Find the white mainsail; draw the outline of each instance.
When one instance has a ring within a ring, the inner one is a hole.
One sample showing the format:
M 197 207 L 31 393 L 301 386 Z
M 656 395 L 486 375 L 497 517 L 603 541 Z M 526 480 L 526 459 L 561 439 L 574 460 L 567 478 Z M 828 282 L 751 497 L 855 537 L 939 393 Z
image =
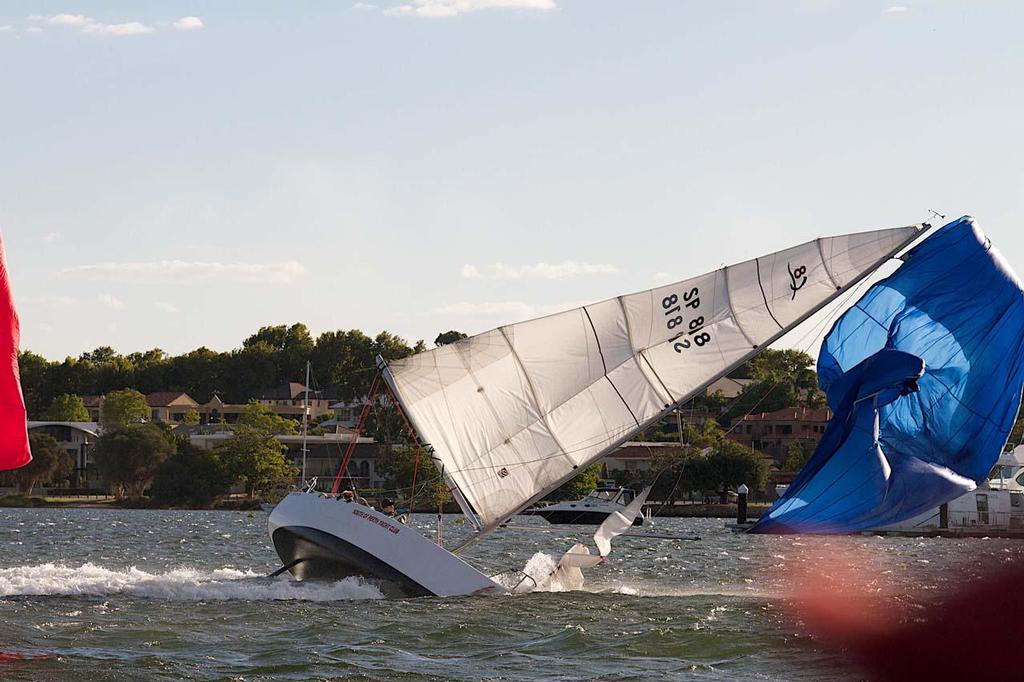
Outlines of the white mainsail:
M 784 334 L 897 253 L 920 235 L 921 225 L 823 238 L 672 284 L 496 329 L 380 367 L 422 441 L 431 447 L 434 458 L 460 504 L 480 530 L 489 530 L 551 491 L 686 400 Z

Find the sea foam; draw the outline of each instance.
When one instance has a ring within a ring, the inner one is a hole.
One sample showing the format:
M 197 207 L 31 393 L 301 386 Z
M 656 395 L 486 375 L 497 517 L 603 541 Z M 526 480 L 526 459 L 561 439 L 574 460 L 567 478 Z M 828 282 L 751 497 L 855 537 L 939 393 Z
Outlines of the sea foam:
M 96 596 L 121 595 L 178 601 L 234 600 L 256 601 L 263 600 L 297 600 L 321 602 L 346 600 L 378 599 L 384 596 L 377 587 L 358 578 L 348 578 L 334 582 L 311 582 L 301 583 L 282 577 L 271 579 L 251 571 L 226 568 L 207 570 L 180 568 L 158 573 L 152 573 L 133 567 L 123 570 L 113 570 L 90 563 L 76 566 L 47 563 L 36 565 L 0 569 L 0 597 L 56 595 L 79 595 Z

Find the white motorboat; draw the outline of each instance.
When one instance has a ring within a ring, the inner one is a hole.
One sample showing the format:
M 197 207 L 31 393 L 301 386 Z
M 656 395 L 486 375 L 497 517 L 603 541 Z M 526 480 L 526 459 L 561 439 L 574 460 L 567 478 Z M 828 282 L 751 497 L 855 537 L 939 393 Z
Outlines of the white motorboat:
M 552 524 L 600 525 L 613 513 L 622 511 L 635 497 L 635 491 L 618 486 L 612 481 L 601 481 L 596 489 L 592 491 L 583 499 L 546 505 L 542 507 L 525 510 L 523 514 L 540 516 Z M 633 525 L 642 525 L 645 518 L 641 515 L 632 520 Z
M 901 523 L 879 528 L 879 532 L 905 532 L 977 531 L 986 532 L 1013 531 L 1024 534 L 1024 446 L 1018 446 L 1015 450 L 1000 456 L 989 480 L 972 491 L 954 499 L 948 503 Z
M 891 259 L 921 235 L 922 224 L 819 239 L 672 284 L 500 328 L 389 363 L 378 357 L 379 380 L 387 389 L 476 533 L 451 551 L 368 506 L 309 491 L 290 494 L 270 514 L 269 531 L 286 570 L 299 579 L 360 575 L 388 584 L 400 594 L 464 595 L 500 591 L 501 585 L 456 555 L 462 548 L 484 537 L 662 418 L 805 321 Z M 569 573 L 603 563 L 611 549 L 610 540 L 626 531 L 642 509 L 649 487 L 622 510 L 610 513 L 594 535 L 597 554 L 577 544 L 558 564 Z

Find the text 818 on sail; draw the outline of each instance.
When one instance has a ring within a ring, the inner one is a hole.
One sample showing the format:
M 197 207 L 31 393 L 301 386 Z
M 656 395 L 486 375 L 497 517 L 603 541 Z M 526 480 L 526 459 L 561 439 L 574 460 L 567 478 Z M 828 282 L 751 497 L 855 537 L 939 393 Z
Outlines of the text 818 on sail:
M 692 337 L 692 343 L 701 348 L 712 339 L 711 335 L 703 330 L 705 321 L 703 316 L 699 315 L 688 321 L 688 330 L 677 334 L 674 338 L 689 336 Z M 683 306 L 697 311 L 700 306 L 699 289 L 695 287 L 683 294 Z M 662 303 L 666 316 L 681 312 L 682 309 L 678 302 L 678 297 L 675 293 L 663 299 Z M 667 318 L 666 326 L 669 330 L 673 330 L 683 324 L 684 320 L 682 314 Z M 672 345 L 676 352 L 681 353 L 691 346 L 691 338 L 683 338 Z

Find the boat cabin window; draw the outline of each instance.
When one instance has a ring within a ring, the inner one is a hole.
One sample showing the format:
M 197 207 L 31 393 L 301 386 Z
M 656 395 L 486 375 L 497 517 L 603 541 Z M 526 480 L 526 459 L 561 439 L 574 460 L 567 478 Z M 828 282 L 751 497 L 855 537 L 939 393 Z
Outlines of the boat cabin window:
M 1024 507 L 1024 493 L 1016 492 L 1011 492 L 1010 497 L 1011 507 L 1015 508 L 1019 508 Z
M 596 489 L 590 493 L 588 497 L 608 501 L 612 501 L 618 495 L 618 490 L 600 489 Z
M 978 517 L 977 522 L 986 526 L 989 522 L 989 513 L 988 498 L 987 494 L 976 494 L 977 513 Z
M 622 492 L 622 496 L 619 501 L 624 505 L 628 505 L 633 500 L 634 496 L 634 491 L 624 489 Z

